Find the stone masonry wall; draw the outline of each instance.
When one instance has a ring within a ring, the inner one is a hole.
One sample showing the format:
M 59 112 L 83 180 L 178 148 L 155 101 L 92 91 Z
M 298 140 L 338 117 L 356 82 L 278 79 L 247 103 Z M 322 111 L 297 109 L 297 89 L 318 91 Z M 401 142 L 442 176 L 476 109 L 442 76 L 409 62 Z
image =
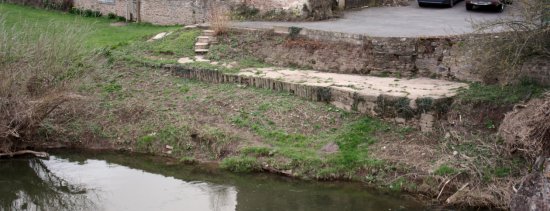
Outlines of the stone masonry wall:
M 284 11 L 287 16 L 295 16 L 304 19 L 324 19 L 332 17 L 332 0 L 139 0 L 139 13 L 140 21 L 163 25 L 169 25 L 180 24 L 187 25 L 207 22 L 209 10 L 212 4 L 230 9 L 243 4 L 249 7 L 258 9 L 260 13 L 267 13 L 277 11 L 279 12 Z M 124 0 L 114 0 L 114 3 L 105 3 L 98 0 L 74 0 L 74 5 L 76 8 L 89 9 L 102 12 L 103 14 L 114 13 L 125 18 L 130 19 L 130 13 L 136 21 L 138 14 L 137 10 L 133 10 L 131 4 L 134 1 Z
M 254 8 L 258 9 L 263 12 L 265 12 L 273 10 L 291 10 L 302 11 L 304 4 L 308 4 L 308 0 L 234 0 L 236 4 L 244 4 Z
M 208 0 L 141 0 L 141 21 L 163 25 L 182 24 L 190 24 L 203 23 L 207 21 L 207 16 Z
M 192 24 L 203 23 L 207 21 L 209 4 L 214 4 L 217 6 L 229 7 L 235 0 L 230 1 L 218 0 L 139 0 L 139 17 L 141 22 L 145 22 L 162 25 L 173 25 L 177 24 L 188 25 Z M 103 14 L 114 13 L 125 18 L 130 19 L 130 14 L 131 12 L 135 20 L 138 15 L 136 10 L 132 10 L 132 8 L 127 0 L 114 0 L 114 3 L 103 3 L 98 0 L 74 0 L 74 6 L 83 9 L 89 9 L 102 12 Z
M 90 9 L 95 11 L 99 11 L 103 14 L 105 15 L 109 13 L 113 13 L 123 17 L 129 18 L 127 16 L 127 0 L 115 0 L 114 3 L 102 3 L 98 0 L 73 0 L 74 7 L 84 9 Z
M 221 44 L 234 45 L 239 44 L 232 47 L 229 57 L 238 55 L 253 56 L 275 65 L 287 66 L 312 69 L 327 72 L 388 76 L 411 77 L 422 77 L 445 78 L 466 81 L 482 81 L 481 75 L 475 70 L 475 55 L 467 51 L 463 51 L 460 47 L 464 40 L 470 38 L 466 36 L 449 37 L 391 38 L 370 37 L 362 35 L 303 29 L 292 40 L 287 27 L 277 27 L 272 30 L 239 30 L 231 36 L 221 39 Z M 541 84 L 550 85 L 550 65 L 545 59 L 535 59 L 524 64 L 523 69 L 524 76 L 533 79 Z

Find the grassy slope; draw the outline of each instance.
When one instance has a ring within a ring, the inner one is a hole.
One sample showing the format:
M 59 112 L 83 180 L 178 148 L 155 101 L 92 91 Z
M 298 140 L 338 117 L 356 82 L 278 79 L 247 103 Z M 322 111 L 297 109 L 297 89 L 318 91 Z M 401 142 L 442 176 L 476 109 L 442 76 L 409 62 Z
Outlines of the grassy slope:
M 38 28 L 42 27 L 46 29 L 53 20 L 57 23 L 64 23 L 71 27 L 81 27 L 85 29 L 90 29 L 90 32 L 84 35 L 87 39 L 86 45 L 90 48 L 98 48 L 111 46 L 123 43 L 127 43 L 137 39 L 141 39 L 147 36 L 164 31 L 177 29 L 179 27 L 162 27 L 145 24 L 138 24 L 132 23 L 124 27 L 113 27 L 109 25 L 115 21 L 104 18 L 90 18 L 77 16 L 57 11 L 47 11 L 42 9 L 38 9 L 9 4 L 0 4 L 0 15 L 4 16 L 6 22 L 8 26 L 15 26 L 26 22 L 36 24 Z
M 445 189 L 442 199 L 451 195 L 464 183 L 469 182 L 478 186 L 470 192 L 472 198 L 486 201 L 468 201 L 464 203 L 505 206 L 508 184 L 520 177 L 522 161 L 506 157 L 497 139 L 493 137 L 494 126 L 471 132 L 472 127 L 463 127 L 464 131 L 452 131 L 456 125 L 448 125 L 433 134 L 423 134 L 411 127 L 395 125 L 371 118 L 347 113 L 326 104 L 305 101 L 286 94 L 228 84 L 209 84 L 176 78 L 164 71 L 147 68 L 128 61 L 136 61 L 158 57 L 174 59 L 180 56 L 191 56 L 193 39 L 198 35 L 197 31 L 178 31 L 163 41 L 146 43 L 147 38 L 161 31 L 177 30 L 177 27 L 159 27 L 142 24 L 133 24 L 123 27 L 110 27 L 110 20 L 99 18 L 83 18 L 52 11 L 46 11 L 11 5 L 0 4 L 0 13 L 6 14 L 9 24 L 15 25 L 29 21 L 46 26 L 49 21 L 64 22 L 73 27 L 88 27 L 92 30 L 87 36 L 87 47 L 94 48 L 110 47 L 105 64 L 85 77 L 75 89 L 91 98 L 93 102 L 82 105 L 76 110 L 62 111 L 65 121 L 51 120 L 45 124 L 44 135 L 77 142 L 86 141 L 90 144 L 98 142 L 145 152 L 162 154 L 167 144 L 174 148 L 172 155 L 186 162 L 203 161 L 222 161 L 222 166 L 235 171 L 245 171 L 258 170 L 267 166 L 283 173 L 306 178 L 333 179 L 349 178 L 396 190 L 419 191 L 431 197 L 437 196 L 442 182 L 455 178 Z M 464 101 L 487 102 L 509 95 L 507 89 L 480 87 L 476 84 L 472 92 L 466 91 L 460 96 Z M 324 153 L 321 149 L 329 143 L 334 143 L 340 147 L 336 153 Z M 525 92 L 520 91 L 504 103 L 517 102 Z M 130 58 L 120 58 L 133 53 Z

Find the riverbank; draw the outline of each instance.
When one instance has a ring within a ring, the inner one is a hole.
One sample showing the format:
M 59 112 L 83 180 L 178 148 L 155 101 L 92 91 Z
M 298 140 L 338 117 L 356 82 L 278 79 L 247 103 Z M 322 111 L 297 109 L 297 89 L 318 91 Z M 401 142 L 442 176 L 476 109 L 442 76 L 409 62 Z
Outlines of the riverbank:
M 58 21 L 71 27 L 90 27 L 92 32 L 85 34 L 83 51 L 95 56 L 86 62 L 83 69 L 72 79 L 67 81 L 65 91 L 79 95 L 78 99 L 65 102 L 44 119 L 33 139 L 45 143 L 59 143 L 63 146 L 110 149 L 140 152 L 172 157 L 186 163 L 209 162 L 219 163 L 221 167 L 238 172 L 265 171 L 303 179 L 360 181 L 383 190 L 410 192 L 427 201 L 454 206 L 506 208 L 510 200 L 511 188 L 529 170 L 524 159 L 509 153 L 496 135 L 496 130 L 505 113 L 516 103 L 541 94 L 544 89 L 528 83 L 504 88 L 471 83 L 470 89 L 461 91 L 451 106 L 446 118 L 430 133 L 423 133 L 414 125 L 390 121 L 343 110 L 322 102 L 311 102 L 284 92 L 277 92 L 234 84 L 215 84 L 181 78 L 158 66 L 176 63 L 178 58 L 194 56 L 193 45 L 199 33 L 196 29 L 182 29 L 178 27 L 160 27 L 138 24 L 118 24 L 106 19 L 83 18 L 57 12 L 51 12 L 1 4 L 0 11 L 8 13 L 8 24 L 17 26 L 34 17 L 33 21 L 54 22 Z M 249 67 L 264 67 L 269 65 L 252 58 L 237 58 L 231 66 L 194 63 L 189 66 L 221 71 L 235 71 Z M 163 31 L 175 32 L 161 41 L 147 42 L 152 36 Z

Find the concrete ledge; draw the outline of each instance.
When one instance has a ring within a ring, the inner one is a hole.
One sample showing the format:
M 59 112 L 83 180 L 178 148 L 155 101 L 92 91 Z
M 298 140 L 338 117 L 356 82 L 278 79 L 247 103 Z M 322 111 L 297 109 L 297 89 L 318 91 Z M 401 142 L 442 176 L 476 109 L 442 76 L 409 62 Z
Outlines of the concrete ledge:
M 444 115 L 452 102 L 452 93 L 448 96 L 440 95 L 426 95 L 404 96 L 394 93 L 383 93 L 375 91 L 366 91 L 356 90 L 352 87 L 343 87 L 328 85 L 305 83 L 300 83 L 293 81 L 286 81 L 259 75 L 238 73 L 240 74 L 230 74 L 212 70 L 189 67 L 185 67 L 180 65 L 171 65 L 164 67 L 175 75 L 180 77 L 212 83 L 232 83 L 284 92 L 288 92 L 307 100 L 329 103 L 339 108 L 349 111 L 385 118 L 394 118 L 407 120 L 421 126 L 423 125 L 431 127 L 433 122 L 427 122 L 427 120 L 434 121 L 438 117 Z M 462 86 L 462 84 L 455 83 L 455 85 Z M 423 130 L 429 131 L 431 129 L 428 128 Z

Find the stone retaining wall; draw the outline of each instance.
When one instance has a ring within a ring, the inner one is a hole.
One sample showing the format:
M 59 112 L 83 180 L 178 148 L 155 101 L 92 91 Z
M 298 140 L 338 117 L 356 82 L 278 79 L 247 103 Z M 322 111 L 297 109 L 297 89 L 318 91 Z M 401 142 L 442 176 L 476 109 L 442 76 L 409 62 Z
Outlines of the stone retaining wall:
M 307 100 L 329 103 L 341 109 L 384 118 L 406 121 L 418 125 L 422 130 L 427 132 L 431 131 L 434 122 L 445 115 L 453 101 L 451 97 L 434 99 L 432 98 L 426 98 L 410 99 L 406 97 L 398 97 L 384 94 L 377 96 L 365 96 L 353 91 L 347 91 L 329 87 L 318 86 L 287 82 L 274 79 L 251 76 L 228 74 L 212 70 L 180 66 L 181 65 L 168 65 L 163 67 L 172 72 L 174 75 L 189 79 L 212 83 L 232 83 L 283 92 L 287 92 Z M 415 101 L 415 105 L 425 105 L 428 101 L 430 106 L 422 106 L 410 107 L 411 101 Z
M 469 35 L 449 37 L 427 37 L 409 38 L 371 37 L 363 35 L 303 29 L 293 39 L 289 39 L 291 30 L 287 27 L 276 27 L 271 30 L 258 30 L 236 29 L 234 34 L 221 40 L 221 44 L 238 44 L 231 53 L 237 55 L 247 55 L 257 57 L 268 63 L 281 66 L 292 66 L 320 71 L 353 74 L 406 77 L 421 77 L 444 78 L 466 81 L 482 81 L 482 76 L 475 68 L 476 57 L 469 51 L 465 51 L 462 47 L 465 39 L 474 39 Z M 550 85 L 550 76 L 549 63 L 543 59 L 536 59 L 536 61 L 529 61 L 524 64 L 524 76 L 531 78 L 542 84 Z

